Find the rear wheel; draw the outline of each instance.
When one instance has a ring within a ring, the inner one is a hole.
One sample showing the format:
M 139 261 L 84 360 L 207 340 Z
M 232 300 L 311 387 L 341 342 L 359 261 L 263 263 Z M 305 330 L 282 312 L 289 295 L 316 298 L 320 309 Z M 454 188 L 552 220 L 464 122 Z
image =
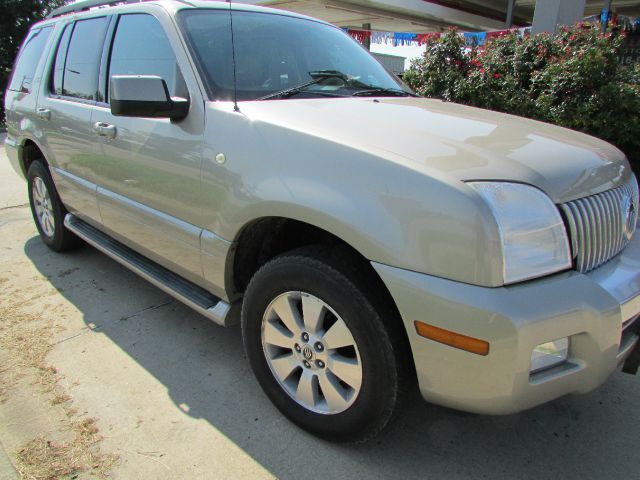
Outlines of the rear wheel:
M 31 163 L 27 174 L 29 199 L 33 217 L 41 238 L 50 249 L 57 252 L 69 250 L 76 247 L 81 243 L 79 238 L 64 227 L 64 217 L 67 212 L 60 200 L 47 167 L 41 161 L 37 160 Z
M 312 247 L 284 254 L 267 263 L 256 274 L 248 287 L 243 305 L 242 318 L 244 344 L 252 367 L 263 389 L 276 406 L 296 424 L 318 436 L 336 441 L 363 441 L 379 433 L 392 418 L 405 385 L 402 355 L 392 348 L 393 327 L 382 319 L 392 314 L 376 297 L 365 281 L 347 271 L 336 256 L 324 248 Z

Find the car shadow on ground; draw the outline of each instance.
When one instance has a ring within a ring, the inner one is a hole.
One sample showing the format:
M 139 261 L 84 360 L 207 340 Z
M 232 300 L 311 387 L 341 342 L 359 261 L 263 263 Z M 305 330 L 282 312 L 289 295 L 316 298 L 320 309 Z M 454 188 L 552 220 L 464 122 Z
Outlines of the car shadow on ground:
M 175 405 L 186 415 L 205 420 L 232 440 L 249 455 L 279 478 L 324 477 L 359 478 L 600 478 L 632 471 L 640 459 L 638 440 L 640 384 L 637 378 L 616 374 L 600 389 L 588 395 L 567 397 L 518 415 L 494 417 L 465 414 L 427 404 L 415 395 L 396 421 L 379 438 L 362 445 L 338 445 L 319 440 L 292 425 L 271 405 L 254 378 L 244 355 L 239 328 L 223 329 L 187 308 L 101 253 L 87 246 L 73 253 L 58 255 L 49 251 L 36 236 L 26 242 L 24 249 L 27 256 L 58 291 L 81 312 L 87 325 L 96 325 L 94 332 L 102 333 L 165 386 Z

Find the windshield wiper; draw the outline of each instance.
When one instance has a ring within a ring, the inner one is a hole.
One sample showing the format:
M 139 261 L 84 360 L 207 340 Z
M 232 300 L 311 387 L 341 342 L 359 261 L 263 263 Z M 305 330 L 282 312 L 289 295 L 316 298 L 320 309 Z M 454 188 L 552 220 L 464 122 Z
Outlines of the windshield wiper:
M 267 100 L 279 98 L 284 99 L 305 91 L 306 88 L 315 84 L 321 83 L 325 79 L 323 78 L 319 79 L 316 79 L 312 81 L 306 82 L 296 86 L 271 94 L 259 98 L 256 100 Z M 305 92 L 325 96 L 337 97 L 342 95 L 337 95 L 326 92 L 320 92 L 317 91 L 313 92 Z
M 345 74 L 336 70 L 319 70 L 307 72 L 314 79 L 293 87 L 258 98 L 258 100 L 268 100 L 278 98 L 288 98 L 302 92 L 308 87 L 317 84 L 319 84 L 328 79 L 334 78 L 338 78 L 344 81 L 346 86 L 357 86 L 368 87 L 360 81 L 355 81 Z M 323 96 L 332 97 L 342 97 L 345 95 L 333 94 L 328 92 L 316 91 L 311 91 L 307 93 Z
M 391 96 L 412 97 L 418 97 L 420 96 L 402 89 L 390 88 L 367 86 L 367 89 L 354 92 L 351 96 L 376 96 L 382 94 L 386 94 Z

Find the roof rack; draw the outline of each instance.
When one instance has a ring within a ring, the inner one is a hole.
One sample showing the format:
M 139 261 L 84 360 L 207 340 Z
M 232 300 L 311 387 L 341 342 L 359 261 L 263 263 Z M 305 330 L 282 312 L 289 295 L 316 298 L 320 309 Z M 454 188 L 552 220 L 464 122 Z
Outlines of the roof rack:
M 121 4 L 127 4 L 138 3 L 148 1 L 154 1 L 152 0 L 84 0 L 60 7 L 53 10 L 46 18 L 52 18 L 72 13 L 75 13 L 88 10 L 94 8 L 104 6 L 113 6 Z

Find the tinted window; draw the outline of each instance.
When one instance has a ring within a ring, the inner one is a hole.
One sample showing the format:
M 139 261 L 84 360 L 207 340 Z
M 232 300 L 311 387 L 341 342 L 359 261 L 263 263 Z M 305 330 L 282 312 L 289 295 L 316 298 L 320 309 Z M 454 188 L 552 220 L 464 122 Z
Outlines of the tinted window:
M 357 90 L 376 88 L 405 89 L 401 82 L 391 75 L 357 43 L 340 29 L 320 22 L 281 15 L 249 12 L 235 12 L 233 18 L 238 98 L 242 100 L 252 100 L 308 82 L 313 81 L 325 76 L 326 80 L 308 90 L 327 94 L 348 96 Z M 229 100 L 233 97 L 234 78 L 229 15 L 228 10 L 197 9 L 181 11 L 179 19 L 182 28 L 188 39 L 213 98 Z
M 175 56 L 164 31 L 157 19 L 150 15 L 142 14 L 132 14 L 120 17 L 114 38 L 110 61 L 109 76 L 118 75 L 158 75 L 166 81 L 171 96 L 186 96 L 184 84 L 177 63 Z
M 69 41 L 73 27 L 74 25 L 70 24 L 66 26 L 59 43 L 54 63 L 51 87 L 52 92 L 58 95 L 62 95 L 63 82 L 63 78 L 65 62 Z
M 106 16 L 76 22 L 73 31 L 69 45 L 66 59 L 63 80 L 62 95 L 91 100 L 95 100 L 97 93 L 99 66 L 107 22 Z
M 9 89 L 9 90 L 20 91 L 28 94 L 31 90 L 33 78 L 35 75 L 37 66 L 42 55 L 47 41 L 53 29 L 52 27 L 47 27 L 30 32 L 24 44 L 17 59 Z

